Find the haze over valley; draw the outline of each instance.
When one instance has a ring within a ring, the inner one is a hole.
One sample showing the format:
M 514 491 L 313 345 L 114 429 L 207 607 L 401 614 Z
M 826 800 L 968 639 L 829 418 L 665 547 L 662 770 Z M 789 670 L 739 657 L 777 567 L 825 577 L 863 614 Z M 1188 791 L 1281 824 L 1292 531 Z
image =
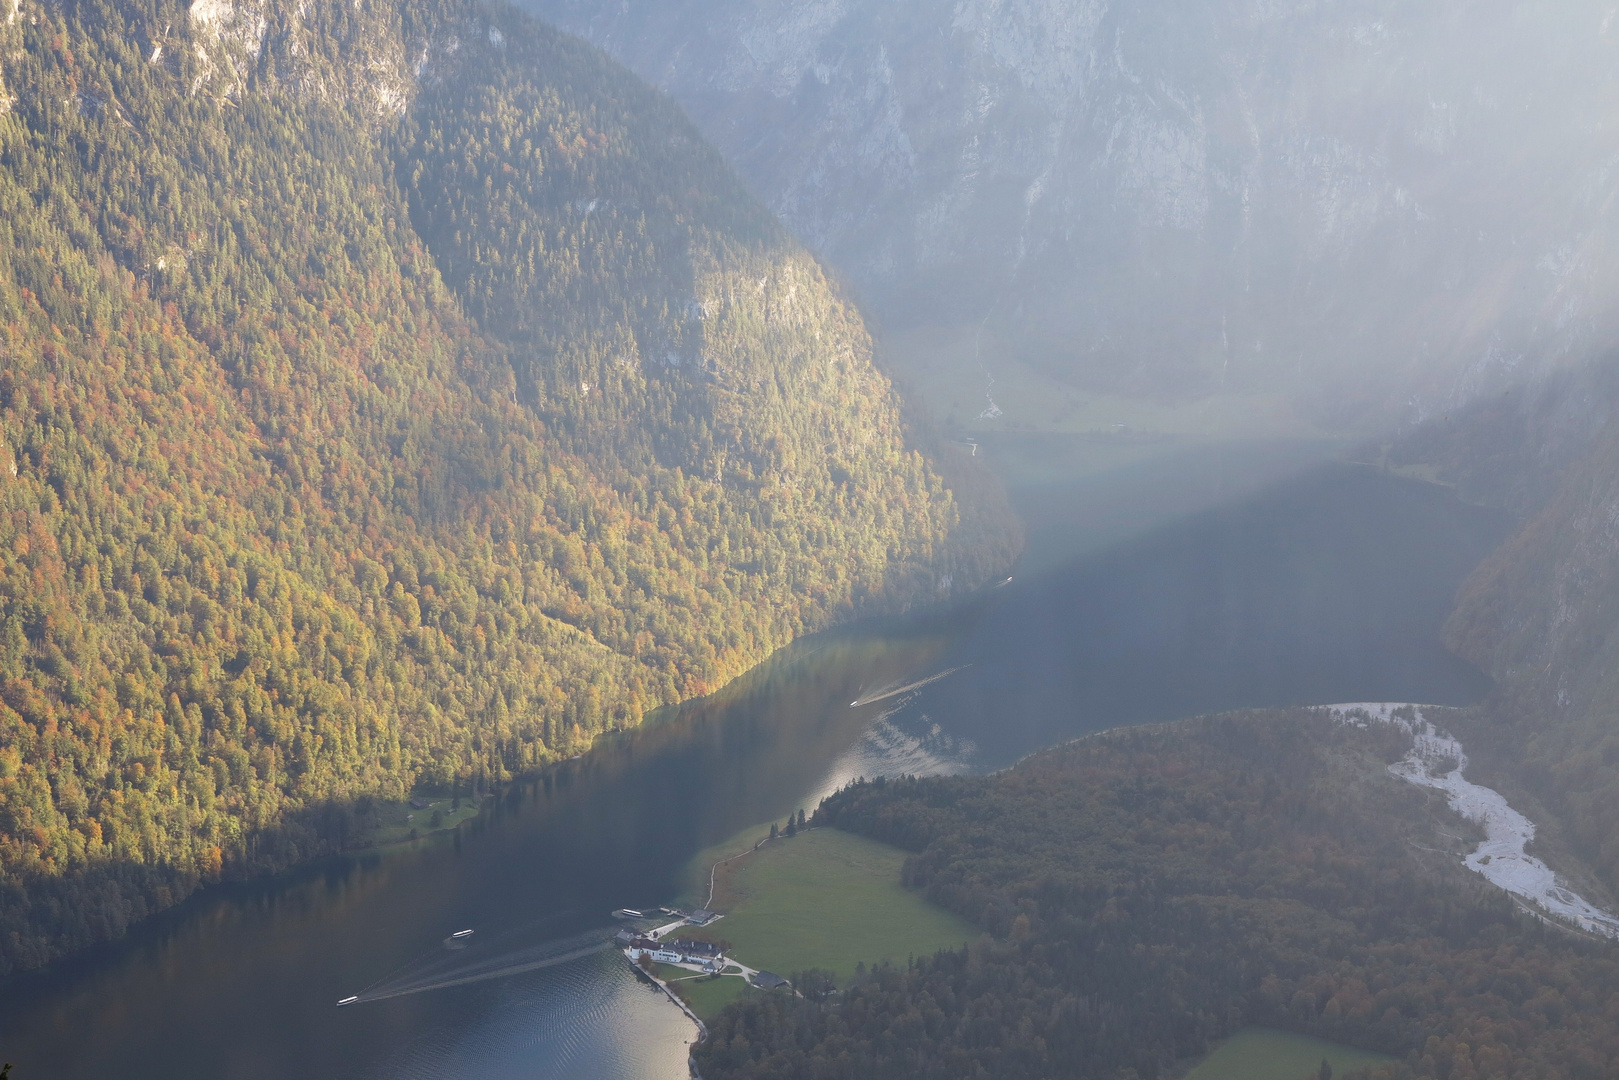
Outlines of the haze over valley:
M 1002 426 L 1104 431 L 1114 425 L 1230 434 L 1377 433 L 1387 424 L 1423 419 L 1570 361 L 1598 358 L 1615 342 L 1612 163 L 1619 33 L 1605 4 L 1347 2 L 1326 4 L 904 0 L 840 2 L 529 0 L 529 8 L 594 41 L 680 101 L 762 200 L 853 283 L 896 348 L 918 392 L 967 427 L 994 399 Z
M 0 1067 L 32 1077 L 608 1077 L 626 1080 L 1219 1080 L 1541 1080 L 1619 1075 L 1619 219 L 1619 24 L 1603 5 L 986 0 L 522 0 L 0 0 Z

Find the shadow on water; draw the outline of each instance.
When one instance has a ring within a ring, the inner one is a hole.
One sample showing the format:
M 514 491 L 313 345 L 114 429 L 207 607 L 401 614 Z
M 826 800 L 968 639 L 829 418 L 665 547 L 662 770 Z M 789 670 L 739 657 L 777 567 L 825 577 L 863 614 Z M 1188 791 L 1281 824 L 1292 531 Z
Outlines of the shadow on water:
M 941 657 L 940 665 L 964 667 L 946 683 L 919 691 L 905 727 L 945 730 L 978 746 L 974 769 L 995 768 L 1044 746 L 1103 728 L 1237 708 L 1359 700 L 1418 700 L 1444 704 L 1470 704 L 1488 691 L 1488 679 L 1440 645 L 1440 630 L 1462 581 L 1510 529 L 1507 514 L 1462 503 L 1441 486 L 1407 480 L 1361 465 L 1312 460 L 1311 447 L 1242 447 L 1237 461 L 1204 453 L 1197 468 L 1156 460 L 1068 483 L 1015 486 L 1015 502 L 1030 523 L 1031 549 L 1018 573 Z M 1186 477 L 1202 472 L 1201 491 L 1234 490 L 1241 496 L 1177 517 L 1172 508 L 1196 503 Z M 1117 511 L 1083 523 L 1074 520 L 1074 507 L 1108 503 Z M 1268 487 L 1251 483 L 1269 472 Z
M 638 732 L 602 739 L 592 753 L 504 791 L 475 822 L 450 835 L 352 857 L 257 886 L 215 889 L 167 916 L 138 928 L 124 944 L 42 976 L 17 979 L 0 994 L 0 1053 L 19 1064 L 18 1080 L 102 1076 L 209 1078 L 404 1076 L 577 1076 L 684 1077 L 690 1021 L 600 955 L 583 955 L 555 967 L 337 1009 L 334 1002 L 405 968 L 425 984 L 433 980 L 432 957 L 447 934 L 469 927 L 514 955 L 544 957 L 556 941 L 599 928 L 612 908 L 669 902 L 691 855 L 753 823 L 783 816 L 809 792 L 825 787 L 832 767 L 872 719 L 846 707 L 860 685 L 894 679 L 930 661 L 945 644 L 932 625 L 857 628 L 800 642 L 709 698 L 666 712 Z M 638 1032 L 633 1053 L 618 1045 L 625 1023 Z
M 690 1021 L 630 976 L 618 956 L 586 949 L 611 909 L 670 903 L 694 854 L 750 826 L 781 817 L 855 776 L 996 767 L 1036 748 L 1101 727 L 1247 705 L 1338 700 L 1468 701 L 1484 689 L 1482 678 L 1439 648 L 1436 635 L 1459 581 L 1505 531 L 1500 516 L 1460 504 L 1441 489 L 1343 465 L 1312 465 L 1320 453 L 1292 447 L 1138 460 L 1073 476 L 1056 469 L 1014 486 L 1032 546 L 1013 582 L 952 609 L 819 635 L 790 647 L 712 697 L 664 712 L 639 731 L 602 739 L 591 754 L 504 790 L 477 821 L 455 833 L 345 859 L 258 886 L 214 890 L 134 932 L 125 944 L 0 989 L 0 1055 L 18 1063 L 17 1080 L 115 1075 L 134 1078 L 565 1077 L 683 1078 Z M 414 991 L 338 1009 L 338 998 L 388 986 Z M 445 935 L 472 927 L 478 944 L 446 957 Z M 438 986 L 492 970 L 502 977 Z

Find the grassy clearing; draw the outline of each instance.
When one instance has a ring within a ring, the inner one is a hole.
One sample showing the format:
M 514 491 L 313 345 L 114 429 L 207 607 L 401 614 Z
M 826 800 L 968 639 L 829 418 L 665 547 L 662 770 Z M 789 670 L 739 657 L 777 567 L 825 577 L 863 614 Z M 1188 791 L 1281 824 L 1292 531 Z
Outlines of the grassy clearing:
M 687 865 L 682 876 L 682 891 L 676 902 L 686 907 L 709 907 L 710 872 L 715 863 L 747 851 L 752 845 L 768 836 L 769 823 L 762 826 L 751 826 L 729 838 L 698 853 Z M 719 902 L 716 898 L 713 902 L 717 911 Z
M 377 826 L 366 838 L 368 845 L 378 846 L 412 840 L 412 832 L 419 836 L 453 829 L 477 816 L 480 808 L 477 802 L 469 798 L 461 798 L 459 809 L 452 809 L 454 799 L 446 797 L 430 800 L 425 808 L 412 807 L 408 802 L 379 803 L 377 810 Z M 435 825 L 435 813 L 439 817 Z
M 1321 1061 L 1326 1059 L 1336 1077 L 1348 1071 L 1382 1064 L 1394 1060 L 1388 1056 L 1305 1036 L 1254 1026 L 1242 1030 L 1222 1042 L 1188 1073 L 1184 1080 L 1315 1080 Z
M 750 986 L 745 978 L 735 975 L 712 978 L 667 964 L 653 963 L 651 974 L 663 981 L 702 1019 L 707 1020 L 718 1014 L 727 1004 L 741 996 L 762 992 Z
M 727 915 L 699 935 L 732 943 L 732 955 L 750 966 L 785 975 L 812 967 L 830 970 L 841 983 L 854 975 L 858 963 L 869 965 L 885 960 L 904 964 L 908 957 L 960 946 L 981 934 L 979 929 L 900 885 L 900 870 L 906 855 L 900 849 L 827 827 L 769 843 L 753 854 L 725 865 L 718 878 L 714 907 Z
M 702 977 L 669 983 L 672 988 L 698 1016 L 706 1021 L 719 1013 L 727 1004 L 741 997 L 762 992 L 749 985 L 745 979 L 739 976 L 725 976 L 718 978 Z

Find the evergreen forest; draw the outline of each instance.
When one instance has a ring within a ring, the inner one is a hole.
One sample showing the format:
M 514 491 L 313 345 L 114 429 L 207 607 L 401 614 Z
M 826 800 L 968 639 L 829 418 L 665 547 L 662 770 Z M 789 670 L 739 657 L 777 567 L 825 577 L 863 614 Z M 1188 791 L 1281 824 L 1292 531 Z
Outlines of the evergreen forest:
M 1017 543 L 990 499 L 965 498 L 971 467 L 910 429 L 853 304 L 754 201 L 673 105 L 597 52 L 508 8 L 445 0 L 232 3 L 228 0 L 9 0 L 0 6 L 0 973 L 31 968 L 123 930 L 210 882 L 262 873 L 363 842 L 375 806 L 421 787 L 472 793 L 586 748 L 599 732 L 636 725 L 653 709 L 711 691 L 796 636 L 853 616 L 935 600 L 972 587 L 1006 564 Z

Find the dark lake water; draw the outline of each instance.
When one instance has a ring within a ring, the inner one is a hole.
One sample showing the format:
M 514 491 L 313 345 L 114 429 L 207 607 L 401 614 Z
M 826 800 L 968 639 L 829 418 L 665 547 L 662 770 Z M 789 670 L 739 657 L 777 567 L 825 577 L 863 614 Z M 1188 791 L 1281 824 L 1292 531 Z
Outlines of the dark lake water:
M 1083 472 L 1017 467 L 1016 503 L 1029 526 L 1030 548 L 1011 583 L 948 610 L 828 632 L 789 647 L 723 691 L 506 792 L 479 820 L 454 834 L 337 861 L 257 886 L 213 890 L 115 945 L 54 971 L 0 985 L 0 1056 L 16 1063 L 15 1078 L 325 1078 L 684 1077 L 691 1022 L 604 952 L 538 970 L 337 1009 L 334 1001 L 378 982 L 401 988 L 514 958 L 603 925 L 611 908 L 671 902 L 694 855 L 747 827 L 781 817 L 856 775 L 993 769 L 1041 747 L 1104 727 L 1242 706 L 1361 700 L 1473 701 L 1488 687 L 1480 675 L 1444 652 L 1436 637 L 1459 582 L 1507 529 L 1501 516 L 1456 502 L 1445 490 L 1354 466 L 1312 463 L 1316 450 L 1271 445 L 1164 455 Z M 461 927 L 477 928 L 473 947 L 450 955 L 440 942 Z M 1027 444 L 984 452 L 1060 456 L 1066 449 Z M 920 688 L 869 700 L 953 667 L 952 674 Z

